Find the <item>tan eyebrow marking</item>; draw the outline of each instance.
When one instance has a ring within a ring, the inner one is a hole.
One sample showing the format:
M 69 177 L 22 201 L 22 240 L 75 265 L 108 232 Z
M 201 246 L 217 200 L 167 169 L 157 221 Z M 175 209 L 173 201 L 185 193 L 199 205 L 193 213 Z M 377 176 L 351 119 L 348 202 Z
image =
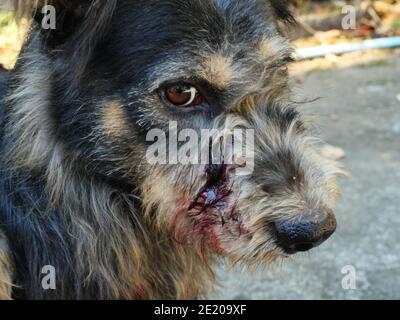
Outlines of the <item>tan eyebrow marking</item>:
M 116 100 L 108 102 L 104 105 L 101 120 L 100 120 L 103 128 L 103 132 L 105 132 L 106 136 L 112 139 L 122 138 L 129 130 L 129 126 L 126 120 L 126 115 L 120 102 Z
M 275 36 L 275 37 L 268 38 L 264 37 L 260 42 L 259 45 L 258 54 L 264 59 L 269 59 L 273 58 L 275 59 L 283 56 L 284 55 L 290 55 L 292 51 L 292 49 L 288 41 L 284 38 L 279 36 Z
M 226 56 L 221 53 L 213 53 L 207 56 L 206 56 L 200 75 L 208 81 L 218 87 L 224 87 L 228 85 L 233 79 L 235 75 L 235 71 L 234 71 L 232 58 Z

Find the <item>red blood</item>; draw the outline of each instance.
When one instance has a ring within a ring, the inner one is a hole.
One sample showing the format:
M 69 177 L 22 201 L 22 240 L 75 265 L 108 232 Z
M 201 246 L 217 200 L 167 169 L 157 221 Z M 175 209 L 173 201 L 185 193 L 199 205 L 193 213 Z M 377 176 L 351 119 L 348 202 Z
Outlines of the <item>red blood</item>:
M 170 229 L 173 233 L 176 240 L 180 242 L 185 239 L 189 232 L 200 240 L 199 255 L 204 257 L 204 250 L 206 246 L 213 249 L 218 253 L 222 255 L 223 251 L 219 237 L 219 232 L 228 232 L 232 235 L 237 235 L 239 238 L 244 232 L 241 219 L 235 204 L 227 212 L 227 199 L 232 193 L 229 183 L 229 174 L 233 167 L 222 164 L 223 165 L 208 165 L 205 170 L 206 177 L 206 181 L 204 185 L 193 199 L 180 207 L 170 224 Z M 187 219 L 188 216 L 193 219 L 192 230 L 187 230 L 187 225 L 183 219 Z M 228 222 L 233 222 L 226 228 L 224 227 Z

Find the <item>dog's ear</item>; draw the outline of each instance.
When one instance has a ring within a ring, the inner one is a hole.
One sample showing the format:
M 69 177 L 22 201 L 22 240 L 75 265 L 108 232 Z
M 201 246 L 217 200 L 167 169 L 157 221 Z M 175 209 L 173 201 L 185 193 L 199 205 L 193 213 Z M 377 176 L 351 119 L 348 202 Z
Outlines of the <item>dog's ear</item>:
M 65 43 L 68 39 L 72 38 L 75 33 L 77 33 L 84 23 L 85 17 L 90 7 L 90 1 L 86 1 L 84 0 L 80 2 L 71 0 L 67 3 L 66 1 L 52 1 L 38 7 L 34 12 L 33 17 L 37 24 L 43 29 L 42 33 L 46 39 L 46 43 L 49 48 L 56 48 Z M 53 18 L 54 24 L 52 27 L 51 23 L 47 26 L 43 23 L 49 23 Z M 54 17 L 50 17 L 53 13 Z
M 292 14 L 292 13 L 289 8 L 289 1 L 285 0 L 269 0 L 278 20 L 288 23 L 295 23 L 295 19 Z
M 34 18 L 41 10 L 45 5 L 50 5 L 59 10 L 70 7 L 75 6 L 80 1 L 76 0 L 13 0 L 14 11 L 17 18 Z M 81 2 L 86 2 L 85 0 Z
M 65 43 L 76 39 L 92 41 L 94 35 L 99 36 L 107 25 L 116 5 L 116 0 L 18 0 L 14 0 L 14 4 L 17 17 L 25 17 L 33 19 L 41 29 L 47 44 L 49 48 L 56 48 Z M 54 24 L 44 25 L 43 23 L 49 23 L 53 18 Z
M 95 48 L 105 34 L 110 25 L 116 6 L 117 0 L 15 0 L 16 13 L 17 17 L 26 17 L 34 20 L 35 28 L 41 34 L 42 44 L 44 49 L 55 54 L 62 55 L 64 59 L 68 59 L 67 65 L 69 69 L 64 71 L 64 76 L 69 76 L 68 82 L 71 82 L 71 86 L 76 86 L 80 79 Z M 50 18 L 48 15 L 55 14 L 56 25 L 54 29 L 51 24 L 43 26 L 43 19 Z M 45 10 L 49 8 L 53 10 Z

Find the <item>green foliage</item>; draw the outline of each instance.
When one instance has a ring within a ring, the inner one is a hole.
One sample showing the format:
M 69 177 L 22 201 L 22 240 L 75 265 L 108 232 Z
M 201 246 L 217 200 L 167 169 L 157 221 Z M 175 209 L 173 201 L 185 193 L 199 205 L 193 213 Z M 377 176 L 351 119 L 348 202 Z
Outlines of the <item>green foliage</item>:
M 400 29 L 400 20 L 396 20 L 392 22 L 392 27 L 398 29 Z
M 17 32 L 17 28 L 16 24 L 14 20 L 11 12 L 7 12 L 0 10 L 0 32 L 7 32 L 5 33 L 13 32 Z

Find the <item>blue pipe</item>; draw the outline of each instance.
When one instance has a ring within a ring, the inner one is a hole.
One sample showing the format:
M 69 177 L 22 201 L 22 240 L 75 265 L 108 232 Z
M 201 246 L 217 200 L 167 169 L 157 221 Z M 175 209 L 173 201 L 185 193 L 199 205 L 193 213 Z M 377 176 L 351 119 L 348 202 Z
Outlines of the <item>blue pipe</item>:
M 388 37 L 386 38 L 381 38 L 368 40 L 358 43 L 348 43 L 332 45 L 326 45 L 315 47 L 306 48 L 298 49 L 296 53 L 298 60 L 308 59 L 312 58 L 321 57 L 325 56 L 329 54 L 341 54 L 350 52 L 366 50 L 371 49 L 400 47 L 400 37 Z

